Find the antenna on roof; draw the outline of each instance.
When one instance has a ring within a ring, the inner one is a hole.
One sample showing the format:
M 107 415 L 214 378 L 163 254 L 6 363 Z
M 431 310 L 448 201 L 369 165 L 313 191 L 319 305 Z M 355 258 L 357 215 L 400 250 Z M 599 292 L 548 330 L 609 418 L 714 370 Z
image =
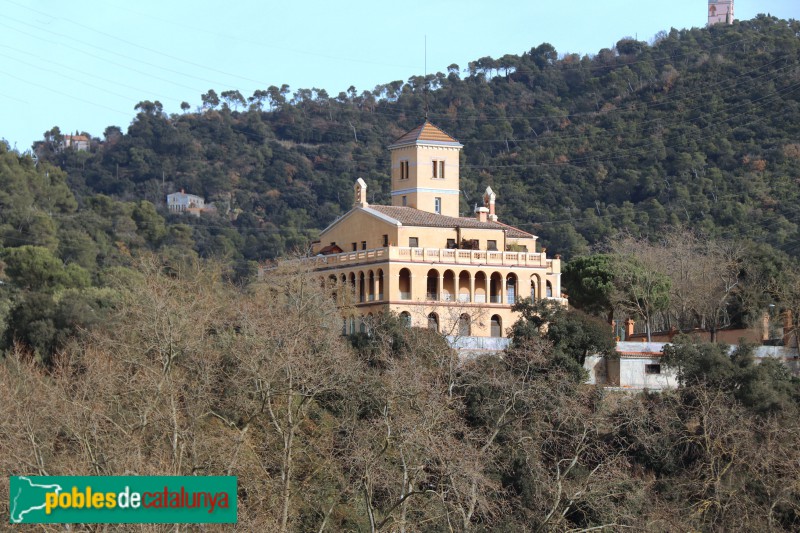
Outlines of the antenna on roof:
M 423 92 L 425 108 L 425 120 L 428 121 L 429 104 L 428 100 L 427 75 L 428 74 L 427 67 L 427 34 L 424 37 L 424 69 L 423 88 Z

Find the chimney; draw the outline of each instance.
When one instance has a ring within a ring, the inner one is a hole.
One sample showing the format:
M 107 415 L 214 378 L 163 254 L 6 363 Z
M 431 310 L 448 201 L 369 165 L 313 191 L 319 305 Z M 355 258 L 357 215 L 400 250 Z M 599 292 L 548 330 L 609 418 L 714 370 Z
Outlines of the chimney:
M 487 222 L 488 219 L 487 216 L 489 212 L 489 209 L 485 207 L 476 207 L 475 210 L 477 220 L 481 222 Z
M 484 207 L 488 209 L 488 220 L 495 222 L 498 218 L 495 213 L 495 205 L 496 195 L 491 188 L 492 187 L 487 187 L 484 196 Z
M 631 319 L 630 318 L 625 321 L 625 339 L 630 341 L 630 337 L 634 335 L 634 328 L 635 322 Z
M 358 178 L 354 186 L 354 207 L 368 207 L 367 196 L 367 186 L 362 178 Z

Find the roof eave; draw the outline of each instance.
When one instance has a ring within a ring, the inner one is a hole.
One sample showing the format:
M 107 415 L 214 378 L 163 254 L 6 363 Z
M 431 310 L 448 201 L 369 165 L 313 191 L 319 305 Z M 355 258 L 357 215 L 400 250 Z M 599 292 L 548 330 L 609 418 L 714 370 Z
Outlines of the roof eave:
M 398 143 L 394 143 L 388 146 L 389 150 L 406 147 L 413 146 L 440 146 L 456 148 L 463 148 L 462 144 L 458 142 L 440 141 L 430 141 L 418 140 L 414 140 L 406 141 Z

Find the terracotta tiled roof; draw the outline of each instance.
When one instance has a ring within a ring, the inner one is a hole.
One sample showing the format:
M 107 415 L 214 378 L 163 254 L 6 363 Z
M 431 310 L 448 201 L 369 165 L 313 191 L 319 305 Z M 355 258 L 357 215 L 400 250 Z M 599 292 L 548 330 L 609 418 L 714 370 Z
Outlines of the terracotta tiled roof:
M 406 226 L 453 228 L 457 226 L 462 228 L 506 230 L 509 238 L 534 238 L 531 234 L 508 225 L 497 222 L 482 222 L 474 218 L 460 217 L 451 217 L 428 212 L 409 207 L 370 205 L 369 208 L 394 219 Z
M 459 142 L 436 126 L 426 120 L 424 123 L 403 135 L 392 144 L 390 148 L 398 146 L 420 142 L 431 142 L 439 144 L 442 143 L 457 146 L 461 146 Z
M 320 249 L 318 253 L 323 255 L 334 254 L 342 253 L 344 251 L 337 245 L 333 244 L 324 247 Z

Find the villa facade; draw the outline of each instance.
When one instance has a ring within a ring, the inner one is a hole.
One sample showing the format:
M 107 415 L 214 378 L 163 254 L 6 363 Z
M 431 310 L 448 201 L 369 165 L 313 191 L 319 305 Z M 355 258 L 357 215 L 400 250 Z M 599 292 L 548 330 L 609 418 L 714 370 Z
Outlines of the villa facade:
M 537 250 L 536 236 L 500 222 L 495 212 L 496 194 L 487 187 L 482 208 L 477 206 L 473 217 L 459 217 L 459 153 L 463 145 L 427 121 L 390 145 L 392 173 L 392 205 L 370 205 L 367 200 L 367 184 L 359 178 L 355 183 L 353 208 L 325 229 L 312 247 L 314 269 L 325 279 L 344 309 L 343 332 L 367 331 L 370 319 L 388 309 L 400 315 L 409 325 L 434 329 L 445 335 L 460 337 L 506 337 L 508 329 L 518 317 L 510 308 L 521 298 L 561 300 L 560 259 L 547 257 L 544 250 Z

